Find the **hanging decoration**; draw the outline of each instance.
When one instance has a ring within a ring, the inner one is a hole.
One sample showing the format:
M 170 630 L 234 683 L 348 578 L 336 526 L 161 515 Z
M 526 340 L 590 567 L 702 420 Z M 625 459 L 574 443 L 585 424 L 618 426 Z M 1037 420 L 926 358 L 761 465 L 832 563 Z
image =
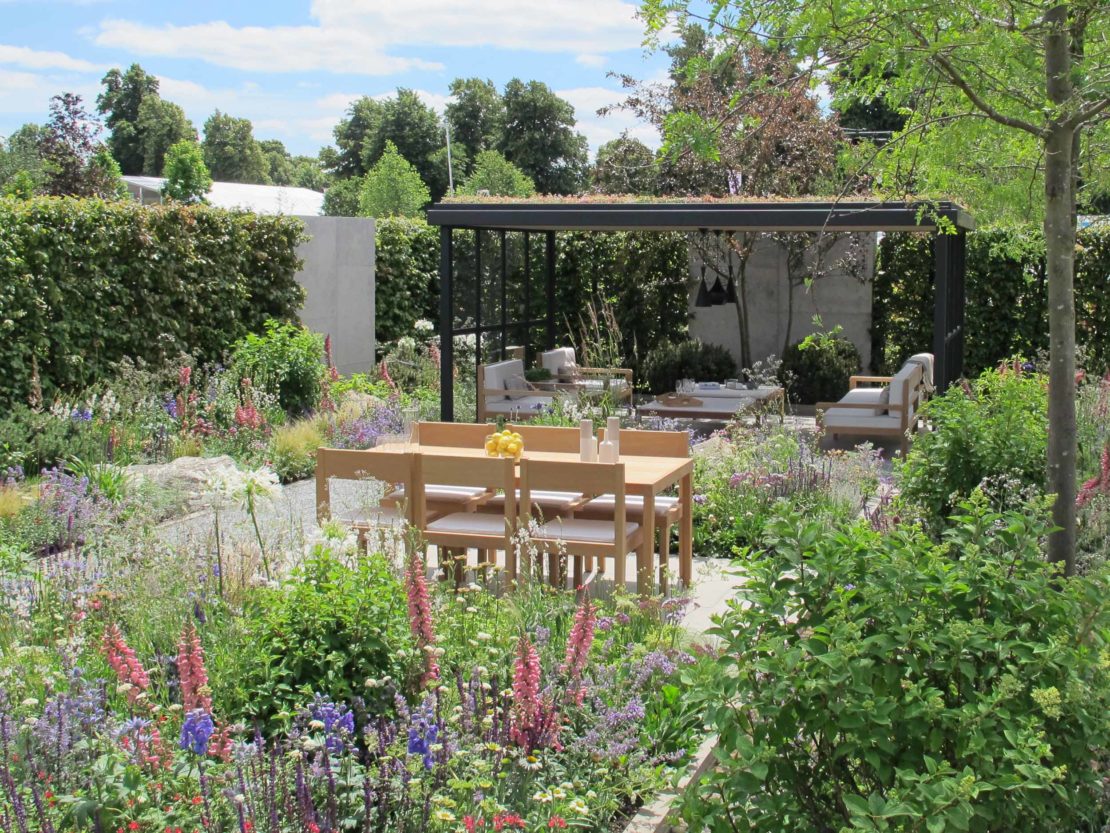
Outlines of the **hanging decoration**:
M 695 307 L 702 308 L 711 306 L 708 286 L 706 282 L 706 245 L 708 234 L 707 229 L 699 229 L 699 234 L 701 238 L 700 255 L 701 264 L 700 267 L 700 277 L 697 295 L 695 302 Z
M 728 259 L 728 280 L 726 290 L 726 303 L 737 303 L 737 298 L 736 281 L 734 277 L 733 268 L 733 231 L 727 232 L 727 250 L 726 255 Z

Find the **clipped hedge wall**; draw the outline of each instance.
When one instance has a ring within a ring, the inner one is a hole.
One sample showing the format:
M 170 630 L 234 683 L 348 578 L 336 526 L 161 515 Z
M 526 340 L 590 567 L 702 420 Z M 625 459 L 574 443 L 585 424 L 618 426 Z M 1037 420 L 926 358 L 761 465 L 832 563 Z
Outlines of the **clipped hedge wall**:
M 1038 226 L 1015 229 L 991 229 L 969 233 L 967 251 L 967 295 L 965 345 L 965 375 L 971 377 L 1015 354 L 1031 357 L 1048 346 L 1048 333 L 1043 233 Z M 908 356 L 922 349 L 931 349 L 933 316 L 932 255 L 928 238 L 910 234 L 888 234 L 881 240 L 873 294 L 872 352 L 880 372 L 891 372 Z M 1077 342 L 1085 352 L 1087 369 L 1101 373 L 1110 367 L 1110 229 L 1087 229 L 1079 232 L 1075 274 Z
M 380 350 L 396 339 L 413 334 L 416 320 L 427 319 L 438 326 L 439 231 L 422 220 L 397 217 L 376 219 L 376 274 L 375 278 L 376 310 L 376 341 Z
M 34 359 L 37 364 L 43 395 L 48 400 L 60 392 L 79 390 L 110 374 L 113 365 L 125 356 L 160 364 L 186 351 L 200 362 L 221 359 L 228 346 L 249 332 L 260 332 L 267 318 L 294 320 L 304 294 L 293 278 L 301 264 L 295 250 L 303 235 L 303 225 L 293 218 L 262 216 L 198 206 L 141 206 L 135 203 L 63 198 L 39 198 L 25 201 L 0 199 L 0 408 L 29 399 Z

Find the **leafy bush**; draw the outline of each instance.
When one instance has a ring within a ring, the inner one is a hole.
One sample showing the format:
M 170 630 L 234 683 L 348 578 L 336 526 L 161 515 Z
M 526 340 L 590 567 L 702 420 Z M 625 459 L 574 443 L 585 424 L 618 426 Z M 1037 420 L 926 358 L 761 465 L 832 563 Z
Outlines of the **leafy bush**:
M 965 338 L 965 371 L 970 377 L 1014 354 L 1031 355 L 1048 347 L 1043 230 L 1038 226 L 985 229 L 967 234 L 967 292 Z M 906 358 L 932 344 L 933 303 L 932 278 L 933 256 L 928 239 L 916 234 L 886 234 L 880 244 L 873 293 L 872 354 L 876 367 L 883 372 L 895 370 Z M 1110 229 L 1093 227 L 1079 230 L 1075 269 L 1077 341 L 1088 357 L 1088 369 L 1099 374 L 1110 368 L 1110 297 L 1106 290 L 1106 277 L 1110 272 Z
M 233 342 L 250 332 L 260 332 L 266 318 L 293 320 L 304 296 L 294 277 L 300 263 L 295 251 L 304 230 L 298 219 L 231 212 L 204 206 L 140 206 L 130 201 L 110 202 L 64 198 L 42 198 L 24 201 L 0 200 L 0 410 L 36 395 L 35 370 L 43 401 L 51 402 L 59 392 L 76 392 L 107 376 L 124 356 L 159 366 L 186 352 L 200 362 L 218 361 Z
M 830 530 L 827 523 L 788 513 L 772 523 L 770 551 L 748 565 L 737 599 L 713 631 L 722 641 L 717 671 L 687 695 L 705 703 L 707 722 L 719 735 L 725 755 L 682 800 L 684 816 L 698 829 L 782 833 L 843 830 L 888 831 L 1035 831 L 1098 830 L 1106 820 L 1102 760 L 1110 742 L 1110 664 L 1106 663 L 1110 620 L 1106 576 L 1061 581 L 1044 560 L 1038 542 L 1047 529 L 1039 519 L 1022 513 L 993 514 L 969 503 L 942 545 L 910 531 L 884 536 L 859 523 Z
M 851 341 L 839 335 L 840 327 L 829 332 L 811 335 L 789 346 L 784 352 L 779 371 L 779 377 L 791 401 L 804 403 L 835 402 L 848 391 L 850 377 L 861 369 L 861 358 L 858 350 Z
M 269 447 L 271 465 L 282 481 L 287 482 L 307 477 L 314 472 L 316 452 L 319 447 L 324 444 L 323 434 L 318 419 L 314 417 L 299 420 L 275 429 L 271 437 Z
M 244 615 L 245 632 L 236 645 L 222 645 L 219 650 L 238 655 L 222 658 L 237 679 L 224 680 L 229 689 L 217 689 L 216 696 L 234 714 L 267 721 L 320 693 L 342 702 L 372 694 L 364 686 L 365 679 L 389 677 L 398 682 L 406 681 L 412 651 L 405 592 L 381 554 L 344 555 L 334 541 L 316 542 L 303 564 L 278 588 L 265 588 L 250 597 Z M 368 702 L 368 708 L 379 710 L 386 704 Z
M 648 390 L 654 393 L 661 393 L 675 390 L 677 381 L 686 378 L 703 381 L 720 381 L 737 376 L 737 365 L 730 352 L 721 346 L 693 340 L 677 344 L 663 343 L 654 348 L 645 358 L 642 373 Z
M 1004 479 L 1010 492 L 1042 488 L 1047 448 L 1047 383 L 1044 376 L 1004 370 L 987 370 L 973 383 L 967 386 L 957 385 L 927 403 L 921 411 L 933 428 L 916 439 L 901 470 L 901 485 L 904 499 L 921 510 L 928 525 L 934 531 L 940 529 L 955 505 L 968 497 L 987 478 Z
M 237 377 L 249 378 L 254 386 L 276 393 L 282 409 L 288 414 L 302 414 L 316 407 L 319 400 L 323 373 L 324 337 L 298 325 L 268 319 L 263 335 L 250 334 L 235 344 L 230 366 Z
M 0 472 L 11 466 L 20 466 L 29 474 L 37 474 L 43 470 L 63 463 L 71 457 L 95 460 L 103 459 L 111 436 L 109 427 L 97 421 L 84 419 L 84 411 L 74 415 L 35 411 L 23 404 L 15 404 L 0 420 Z
M 419 219 L 395 217 L 376 220 L 375 266 L 376 296 L 375 326 L 377 345 L 383 346 L 414 334 L 416 322 L 421 319 L 438 320 L 438 275 L 439 243 L 438 230 Z

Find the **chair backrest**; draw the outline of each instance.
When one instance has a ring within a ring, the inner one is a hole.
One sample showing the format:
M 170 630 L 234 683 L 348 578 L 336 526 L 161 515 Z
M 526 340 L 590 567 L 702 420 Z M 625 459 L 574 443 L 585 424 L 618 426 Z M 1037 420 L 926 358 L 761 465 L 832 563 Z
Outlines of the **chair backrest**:
M 421 446 L 428 446 L 466 448 L 481 448 L 486 437 L 493 431 L 493 427 L 486 423 L 419 422 L 416 425 L 416 439 Z
M 330 479 L 362 480 L 373 479 L 393 486 L 400 485 L 404 487 L 408 505 L 406 513 L 410 523 L 423 516 L 423 491 L 416 486 L 422 481 L 420 469 L 421 461 L 418 454 L 405 452 L 352 450 L 321 447 L 317 450 L 316 483 L 317 518 L 320 522 L 331 517 Z
M 563 347 L 547 351 L 541 354 L 541 366 L 546 369 L 554 375 L 557 375 L 565 366 L 577 364 L 574 348 L 567 347 Z
M 690 457 L 690 434 L 686 431 L 658 431 L 625 429 L 621 428 L 619 436 L 619 453 L 633 456 Z M 604 439 L 606 428 L 599 431 L 599 439 Z
M 891 414 L 900 418 L 903 428 L 907 427 L 913 418 L 917 408 L 920 404 L 923 388 L 924 369 L 921 364 L 913 363 L 903 367 L 892 378 L 889 385 L 889 403 L 901 405 L 900 411 L 892 411 Z
M 439 485 L 479 487 L 504 491 L 504 515 L 514 529 L 519 514 L 516 496 L 516 474 L 515 463 L 512 458 L 480 457 L 431 454 L 422 454 L 421 469 L 425 482 Z M 506 536 L 511 535 L 511 529 L 507 525 Z
M 524 441 L 525 450 L 549 452 L 567 452 L 576 453 L 580 451 L 580 432 L 578 428 L 552 426 L 535 426 L 524 424 L 510 424 L 506 426 L 509 430 L 520 433 Z
M 530 495 L 533 491 L 542 490 L 579 492 L 588 497 L 610 494 L 614 495 L 614 520 L 616 527 L 615 541 L 623 541 L 625 537 L 626 510 L 625 466 L 621 463 L 614 464 L 571 461 L 545 461 L 525 458 L 521 462 L 521 488 L 520 511 L 521 517 L 529 517 L 531 509 Z
M 482 389 L 490 402 L 508 399 L 508 394 L 496 395 L 492 391 L 504 391 L 508 389 L 507 383 L 510 378 L 516 376 L 524 377 L 524 364 L 522 360 L 516 359 L 511 359 L 481 366 L 483 380 Z

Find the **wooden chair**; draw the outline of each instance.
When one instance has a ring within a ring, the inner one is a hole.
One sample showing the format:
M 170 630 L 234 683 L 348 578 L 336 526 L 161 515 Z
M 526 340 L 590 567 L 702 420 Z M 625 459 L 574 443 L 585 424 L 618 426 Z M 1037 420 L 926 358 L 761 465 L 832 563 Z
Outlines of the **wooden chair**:
M 610 368 L 582 367 L 578 365 L 574 348 L 568 347 L 561 347 L 541 353 L 539 360 L 540 366 L 549 371 L 554 379 L 562 384 L 563 389 L 585 389 L 588 385 L 588 380 L 593 379 L 608 386 L 613 399 L 618 402 L 631 400 L 633 388 L 633 370 L 625 368 Z M 612 380 L 619 380 L 619 386 L 612 386 Z
M 481 448 L 493 427 L 484 423 L 417 422 L 414 426 L 413 441 L 422 446 L 438 447 Z M 427 511 L 433 516 L 439 516 L 459 511 L 475 512 L 494 494 L 488 490 L 472 486 L 454 486 L 433 481 L 424 485 L 424 498 Z M 406 492 L 401 488 L 387 496 L 382 505 L 397 505 L 406 499 Z
M 540 490 L 562 490 L 579 489 L 589 496 L 612 494 L 614 499 L 612 515 L 606 519 L 557 518 L 541 523 L 532 536 L 533 543 L 549 554 L 549 577 L 553 586 L 562 586 L 564 579 L 559 561 L 560 547 L 565 547 L 566 553 L 574 558 L 574 587 L 581 586 L 584 578 L 583 561 L 585 557 L 602 559 L 608 557 L 615 559 L 614 577 L 617 584 L 623 587 L 626 577 L 626 554 L 639 550 L 642 542 L 642 526 L 626 519 L 625 471 L 623 463 L 612 464 L 534 460 L 524 459 L 521 463 L 521 518 L 529 518 L 533 492 Z
M 535 389 L 524 379 L 524 362 L 518 358 L 483 365 L 479 364 L 477 368 L 477 420 L 481 422 L 502 417 L 517 419 L 526 419 L 552 406 L 557 395 L 556 391 Z
M 512 546 L 512 535 L 516 527 L 518 514 L 515 485 L 516 478 L 514 461 L 510 458 L 499 458 L 438 455 L 422 455 L 423 476 L 440 484 L 455 486 L 479 487 L 489 492 L 500 490 L 505 496 L 500 514 L 494 514 L 458 511 L 437 518 L 424 525 L 423 532 L 426 542 L 448 550 L 462 550 L 461 561 L 457 556 L 454 568 L 456 583 L 462 583 L 466 550 L 472 547 L 478 549 L 480 554 L 504 549 L 506 570 L 510 578 L 516 578 L 516 561 Z
M 685 431 L 654 431 L 621 429 L 619 437 L 619 450 L 621 455 L 671 457 L 685 458 L 690 456 L 690 434 Z M 668 587 L 668 580 L 671 531 L 683 518 L 683 507 L 678 498 L 673 496 L 657 495 L 654 499 L 654 513 L 656 526 L 659 532 L 659 565 L 658 570 L 660 589 L 665 593 Z M 603 495 L 590 501 L 576 512 L 576 517 L 605 519 L 613 516 L 614 495 Z M 626 512 L 628 519 L 643 524 L 644 498 L 638 495 L 626 496 Z M 604 438 L 605 429 L 601 429 L 600 434 Z M 645 542 L 649 547 L 655 542 Z
M 418 484 L 422 481 L 420 456 L 413 453 L 385 453 L 321 447 L 317 450 L 316 489 L 317 520 L 321 523 L 332 517 L 330 479 L 361 480 L 372 479 L 382 482 L 387 489 L 402 488 L 416 499 L 407 502 L 395 501 L 387 505 L 383 500 L 376 509 L 367 512 L 365 517 L 340 518 L 358 532 L 360 544 L 365 545 L 367 532 L 377 528 L 399 529 L 406 523 L 418 528 L 424 524 L 425 512 Z
M 524 441 L 525 451 L 579 453 L 579 429 L 553 426 L 539 426 L 507 424 L 506 429 L 520 433 Z M 585 501 L 585 496 L 580 490 L 558 491 L 539 490 L 532 493 L 532 512 L 541 519 L 573 516 L 575 512 Z M 478 511 L 497 512 L 502 510 L 504 495 L 496 495 L 482 505 Z M 518 503 L 521 495 L 517 489 Z
M 578 428 L 571 427 L 543 426 L 510 423 L 506 425 L 509 430 L 520 433 L 524 441 L 525 449 L 530 451 L 580 453 L 580 432 Z
M 921 362 L 909 361 L 893 376 L 854 376 L 850 378 L 850 391 L 837 403 L 822 402 L 816 405 L 818 425 L 831 433 L 834 439 L 841 435 L 869 437 L 900 437 L 902 458 L 908 453 L 911 432 L 916 432 L 920 419 L 919 410 L 926 392 L 925 374 L 927 369 Z M 882 383 L 882 388 L 866 387 Z

